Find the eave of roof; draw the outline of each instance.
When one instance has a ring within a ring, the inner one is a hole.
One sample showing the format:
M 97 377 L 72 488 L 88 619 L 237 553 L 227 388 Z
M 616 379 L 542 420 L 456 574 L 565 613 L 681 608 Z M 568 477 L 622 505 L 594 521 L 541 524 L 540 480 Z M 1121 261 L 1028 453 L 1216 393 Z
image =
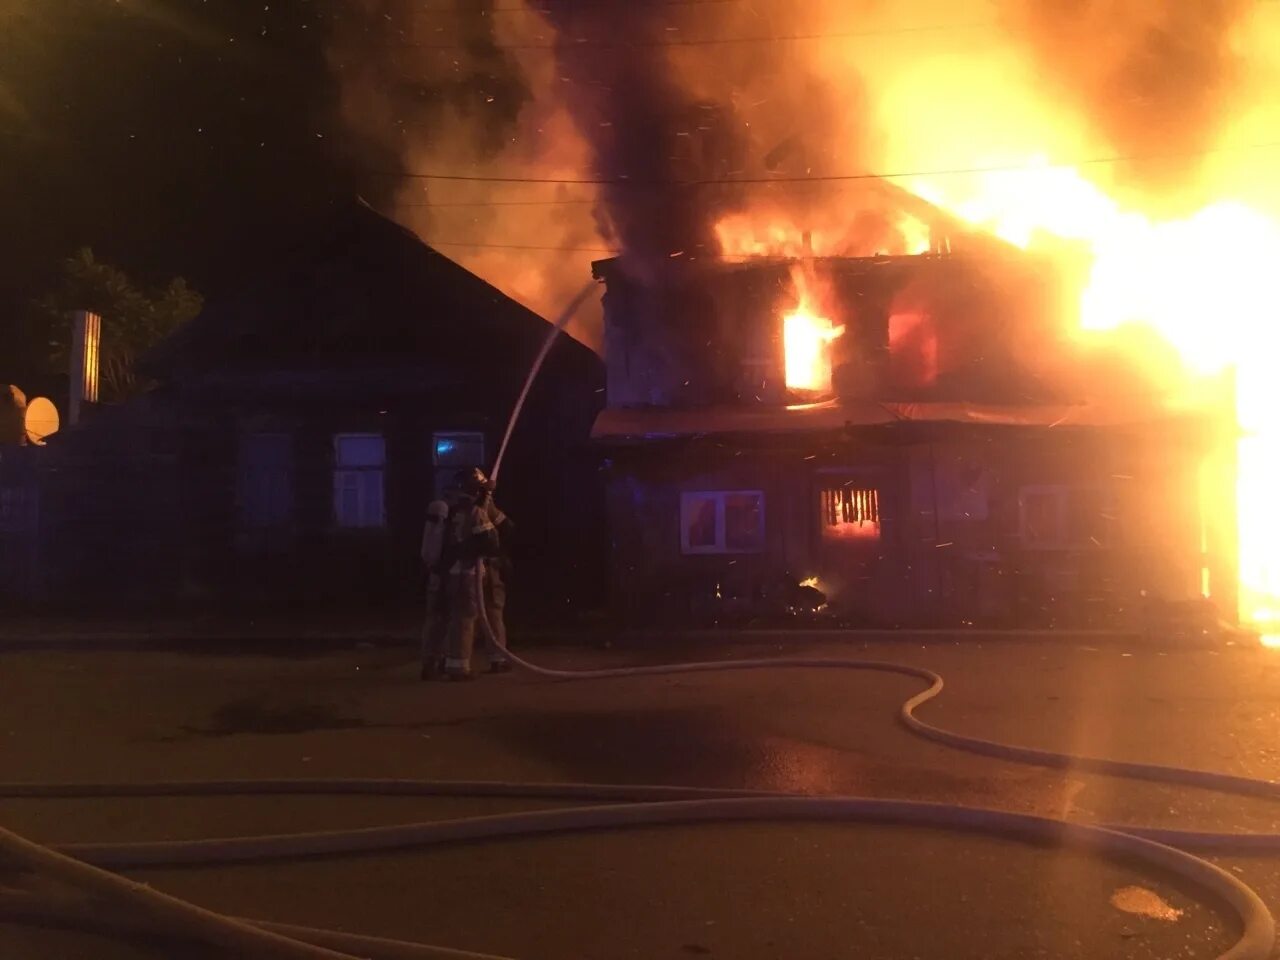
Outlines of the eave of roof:
M 972 426 L 1057 428 L 1062 427 L 1110 428 L 1162 422 L 1186 417 L 1194 411 L 1173 411 L 1149 404 L 1107 403 L 1008 405 L 955 402 L 902 402 L 858 401 L 838 403 L 834 402 L 797 407 L 723 407 L 688 409 L 664 408 L 608 408 L 599 415 L 592 429 L 593 441 L 631 443 L 685 437 L 716 435 L 780 435 L 915 423 L 968 425 Z

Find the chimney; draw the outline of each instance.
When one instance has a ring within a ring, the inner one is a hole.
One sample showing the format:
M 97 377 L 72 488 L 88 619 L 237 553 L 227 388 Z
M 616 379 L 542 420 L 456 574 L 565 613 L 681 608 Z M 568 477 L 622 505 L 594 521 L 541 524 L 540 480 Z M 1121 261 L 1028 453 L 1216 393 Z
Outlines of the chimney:
M 80 310 L 72 313 L 72 340 L 70 362 L 70 393 L 68 411 L 68 424 L 73 425 L 79 422 L 84 404 L 97 403 L 99 395 L 99 361 L 101 330 L 101 319 L 96 313 Z

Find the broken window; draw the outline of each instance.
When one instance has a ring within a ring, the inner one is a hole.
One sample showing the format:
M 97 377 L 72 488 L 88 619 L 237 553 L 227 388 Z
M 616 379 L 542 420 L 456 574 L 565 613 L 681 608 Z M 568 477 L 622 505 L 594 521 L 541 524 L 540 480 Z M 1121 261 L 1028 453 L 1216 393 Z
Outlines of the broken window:
M 873 488 L 858 488 L 849 486 L 824 489 L 820 495 L 821 527 L 824 539 L 879 539 L 881 531 L 881 518 L 878 491 Z
M 334 510 L 335 522 L 339 527 L 357 529 L 379 528 L 385 526 L 384 487 L 386 458 L 385 439 L 381 434 L 339 434 L 334 439 L 335 458 L 334 481 Z
M 681 500 L 681 549 L 684 554 L 705 554 L 758 552 L 764 548 L 764 495 L 761 491 L 685 492 Z

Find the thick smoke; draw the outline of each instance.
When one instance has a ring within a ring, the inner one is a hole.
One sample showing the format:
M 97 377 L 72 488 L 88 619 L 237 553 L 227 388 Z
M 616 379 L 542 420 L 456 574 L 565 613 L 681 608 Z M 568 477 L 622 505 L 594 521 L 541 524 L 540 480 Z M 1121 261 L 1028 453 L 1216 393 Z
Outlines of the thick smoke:
M 1155 186 L 1176 186 L 1201 165 L 1204 153 L 1214 147 L 1229 118 L 1245 72 L 1235 35 L 1258 0 L 1004 0 L 1011 30 L 1031 46 L 1042 74 L 1083 113 L 1119 155 L 1135 158 L 1127 165 L 1130 178 Z
M 571 0 L 550 0 L 546 11 L 557 32 L 556 53 L 566 102 L 577 125 L 592 147 L 594 174 L 604 181 L 599 214 L 602 231 L 639 265 L 659 262 L 675 255 L 706 256 L 719 251 L 713 228 L 719 216 L 733 205 L 733 194 L 697 181 L 720 180 L 740 169 L 745 158 L 745 129 L 727 101 L 699 100 L 681 81 L 664 45 L 670 34 L 664 29 L 670 5 L 659 0 L 600 0 L 586 5 Z
M 862 79 L 836 45 L 820 42 L 824 34 L 859 21 L 866 3 L 812 4 L 800 9 L 788 2 L 718 3 L 682 10 L 663 0 L 603 0 L 590 4 L 549 0 L 548 17 L 557 31 L 556 49 L 566 101 L 583 136 L 591 145 L 597 176 L 610 182 L 602 190 L 601 228 L 641 267 L 675 255 L 693 257 L 721 254 L 723 238 L 716 228 L 740 212 L 757 222 L 775 219 L 795 242 L 805 233 L 827 237 L 829 253 L 875 252 L 867 227 L 879 236 L 885 233 L 881 219 L 839 215 L 851 196 L 845 183 L 802 180 L 864 171 L 870 161 L 870 107 Z M 775 236 L 754 252 L 796 252 Z M 820 41 L 785 39 L 789 33 Z M 869 199 L 852 197 L 855 209 Z M 742 37 L 749 42 L 717 42 Z
M 490 182 L 483 178 L 514 177 L 578 179 L 588 165 L 588 154 L 554 91 L 554 73 L 548 45 L 553 34 L 536 11 L 503 0 L 454 0 L 427 6 L 417 0 L 336 0 L 341 10 L 333 31 L 330 59 L 340 84 L 341 109 L 364 167 L 388 172 L 457 174 L 481 179 L 466 181 L 399 176 L 370 176 L 365 183 L 367 198 L 456 261 L 543 316 L 556 316 L 590 275 L 590 260 L 608 254 L 592 215 L 594 188 Z M 598 343 L 600 320 L 598 303 L 581 312 L 569 332 L 591 345 Z
M 554 315 L 590 274 L 590 261 L 621 249 L 638 268 L 675 255 L 693 258 L 721 252 L 715 226 L 736 211 L 775 215 L 796 241 L 804 230 L 826 240 L 826 252 L 870 253 L 896 242 L 877 211 L 884 199 L 860 195 L 846 184 L 796 183 L 797 178 L 868 169 L 872 127 L 866 88 L 838 45 L 817 43 L 712 43 L 717 39 L 838 31 L 861 4 L 818 4 L 798 12 L 788 0 L 687 4 L 645 0 L 540 0 L 517 7 L 511 0 L 455 0 L 455 8 L 397 0 L 338 0 L 345 5 L 330 56 L 341 83 L 343 113 L 369 166 L 390 170 L 460 173 L 476 177 L 619 181 L 601 184 L 545 184 L 386 178 L 372 181 L 372 200 L 456 260 L 545 316 Z M 598 343 L 598 310 L 570 330 L 588 343 Z M 872 210 L 869 216 L 842 216 L 850 202 Z M 779 181 L 748 185 L 706 183 L 741 178 Z

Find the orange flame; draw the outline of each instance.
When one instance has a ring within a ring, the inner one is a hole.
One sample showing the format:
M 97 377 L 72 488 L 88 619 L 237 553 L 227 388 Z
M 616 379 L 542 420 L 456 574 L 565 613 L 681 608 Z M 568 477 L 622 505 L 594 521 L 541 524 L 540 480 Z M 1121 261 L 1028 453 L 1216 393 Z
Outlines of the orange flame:
M 1229 4 L 1241 13 L 1229 37 L 1233 94 L 1220 102 L 1233 112 L 1206 128 L 1180 188 L 1150 193 L 1135 174 L 1143 160 L 1054 84 L 1014 30 L 980 27 L 964 32 L 885 34 L 869 39 L 831 39 L 812 58 L 830 80 L 861 88 L 885 124 L 874 155 L 861 157 L 866 169 L 893 173 L 893 183 L 973 227 L 1083 270 L 1076 296 L 1074 333 L 1083 341 L 1145 352 L 1134 357 L 1175 402 L 1201 401 L 1224 379 L 1235 383 L 1226 456 L 1212 467 L 1220 503 L 1234 483 L 1236 529 L 1223 539 L 1237 543 L 1238 616 L 1280 643 L 1280 454 L 1280 283 L 1280 187 L 1273 173 L 1280 105 L 1280 4 Z M 729 256 L 856 256 L 927 251 L 925 232 L 899 226 L 900 249 L 887 249 L 882 233 L 853 243 L 850 223 L 885 210 L 844 184 L 817 199 L 785 205 L 774 200 L 718 225 L 722 251 Z M 1094 5 L 1096 17 L 1117 20 L 1115 35 L 1084 29 L 1098 56 L 1097 75 L 1110 82 L 1113 65 L 1134 37 L 1154 36 L 1144 17 L 1175 31 L 1186 26 L 1181 18 L 1160 19 L 1155 12 L 1197 5 L 1150 3 Z M 788 383 L 827 385 L 820 359 L 833 327 L 804 297 L 784 322 Z M 851 122 L 844 137 L 849 153 L 859 149 L 860 127 Z M 1212 592 L 1218 585 L 1203 573 L 1187 592 Z M 939 1 L 909 5 L 942 15 L 952 9 Z M 1158 350 L 1137 331 L 1153 333 L 1168 350 Z M 952 171 L 911 177 L 904 171 Z M 1097 80 L 1086 62 L 1085 80 Z
M 1137 326 L 1152 330 L 1176 350 L 1179 368 L 1157 370 L 1170 389 L 1189 389 L 1209 377 L 1229 371 L 1236 383 L 1234 416 L 1241 434 L 1236 451 L 1238 531 L 1239 617 L 1261 629 L 1280 627 L 1280 509 L 1273 491 L 1280 488 L 1280 382 L 1275 373 L 1280 355 L 1280 295 L 1272 276 L 1280 260 L 1280 223 L 1243 203 L 1225 200 L 1213 203 L 1185 218 L 1158 221 L 1122 206 L 1076 170 L 1044 167 L 1039 171 L 984 175 L 976 192 L 952 197 L 938 185 L 920 182 L 919 192 L 968 221 L 1022 247 L 1033 247 L 1067 239 L 1085 245 L 1093 263 L 1080 298 L 1080 330 L 1086 337 Z M 1162 362 L 1146 356 L 1146 364 Z
M 1185 218 L 1160 221 L 1123 206 L 1077 170 L 1050 166 L 1042 161 L 1019 171 L 981 175 L 959 192 L 922 178 L 911 185 L 913 192 L 973 225 L 1022 247 L 1061 251 L 1066 243 L 1085 248 L 1092 263 L 1079 300 L 1079 336 L 1096 337 L 1139 326 L 1153 331 L 1176 350 L 1177 365 L 1169 368 L 1167 357 L 1145 356 L 1139 362 L 1164 366 L 1156 371 L 1173 392 L 1192 390 L 1209 378 L 1229 371 L 1236 383 L 1234 416 L 1240 431 L 1236 460 L 1239 617 L 1265 631 L 1280 632 L 1280 498 L 1280 387 L 1280 291 L 1272 277 L 1280 261 L 1280 223 L 1243 203 L 1223 199 Z M 795 273 L 800 304 L 782 320 L 788 388 L 819 396 L 831 392 L 830 344 L 845 332 L 815 307 L 804 270 Z M 741 242 L 749 233 L 742 224 L 722 223 L 722 240 L 736 238 L 736 251 L 790 252 L 796 235 L 787 225 L 758 228 L 759 246 Z
M 799 265 L 791 272 L 799 300 L 798 306 L 783 317 L 783 342 L 786 386 L 789 390 L 818 397 L 832 393 L 832 369 L 831 344 L 845 333 L 845 327 L 835 325 L 828 317 L 820 315 L 814 304 L 813 279 L 803 266 Z

